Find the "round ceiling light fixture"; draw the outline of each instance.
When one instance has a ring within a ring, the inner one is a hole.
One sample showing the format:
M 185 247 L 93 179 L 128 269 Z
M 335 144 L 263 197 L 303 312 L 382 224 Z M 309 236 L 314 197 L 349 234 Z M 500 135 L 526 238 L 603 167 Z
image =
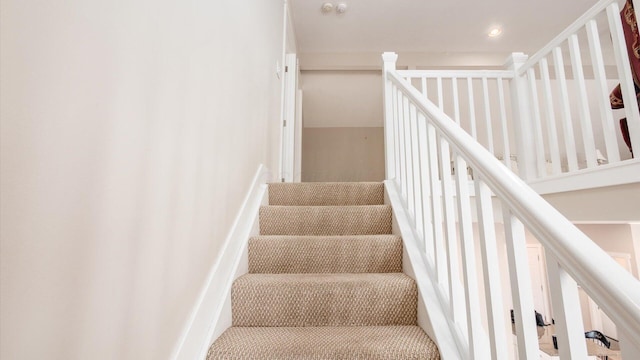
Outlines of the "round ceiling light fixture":
M 500 36 L 502 33 L 502 28 L 498 26 L 495 26 L 489 29 L 488 35 L 489 37 L 494 38 Z
M 332 3 L 326 2 L 328 3 L 324 3 L 321 8 L 322 13 L 327 14 L 333 11 L 334 6 Z
M 344 3 L 339 3 L 336 7 L 336 11 L 338 14 L 342 14 L 346 12 L 347 8 L 347 5 Z

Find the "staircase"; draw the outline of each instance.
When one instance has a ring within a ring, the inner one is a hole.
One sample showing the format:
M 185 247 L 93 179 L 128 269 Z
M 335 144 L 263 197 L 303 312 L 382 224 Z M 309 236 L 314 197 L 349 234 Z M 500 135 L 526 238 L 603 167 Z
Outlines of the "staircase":
M 384 205 L 383 183 L 277 183 L 269 185 L 269 205 L 259 209 L 260 235 L 250 239 L 248 251 L 249 273 L 237 279 L 232 287 L 232 308 L 233 326 L 224 332 L 209 348 L 208 359 L 440 359 L 437 347 L 417 324 L 417 288 L 414 280 L 402 273 L 402 239 L 392 234 L 392 213 L 390 205 Z

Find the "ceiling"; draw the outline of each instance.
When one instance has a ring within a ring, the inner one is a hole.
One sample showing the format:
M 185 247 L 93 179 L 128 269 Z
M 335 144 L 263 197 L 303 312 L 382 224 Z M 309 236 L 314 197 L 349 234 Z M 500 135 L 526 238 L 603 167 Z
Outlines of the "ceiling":
M 597 0 L 431 0 L 343 0 L 349 6 L 345 14 L 338 15 L 334 12 L 326 15 L 321 12 L 322 0 L 290 0 L 299 53 L 380 53 L 384 51 L 429 53 L 508 53 L 518 51 L 532 54 L 540 48 L 597 2 Z M 500 25 L 504 31 L 498 38 L 490 38 L 486 35 L 492 25 Z

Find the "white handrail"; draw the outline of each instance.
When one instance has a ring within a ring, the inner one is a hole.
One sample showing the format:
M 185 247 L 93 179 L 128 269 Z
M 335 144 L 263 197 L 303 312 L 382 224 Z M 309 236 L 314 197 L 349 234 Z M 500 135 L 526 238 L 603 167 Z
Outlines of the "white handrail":
M 640 282 L 621 267 L 617 263 L 523 181 L 510 171 L 434 104 L 427 100 L 394 70 L 386 66 L 385 76 L 386 82 L 407 100 L 410 108 L 415 108 L 418 115 L 407 120 L 419 119 L 434 127 L 437 133 L 474 171 L 474 175 L 481 179 L 503 203 L 507 213 L 512 213 L 541 243 L 557 262 L 559 267 L 573 278 L 605 311 L 618 327 L 620 333 L 625 334 L 624 339 L 633 348 L 640 349 Z M 397 144 L 387 144 L 386 152 L 393 152 Z M 393 119 L 386 119 L 386 126 L 392 126 Z M 522 355 L 532 354 L 523 350 Z
M 634 171 L 628 171 L 631 154 L 622 143 L 618 121 L 626 116 L 631 148 L 640 148 L 640 110 L 631 102 L 621 111 L 612 111 L 608 94 L 619 81 L 624 99 L 635 98 L 634 82 L 627 50 L 618 0 L 601 0 L 558 35 L 548 44 L 529 58 L 515 54 L 509 59 L 508 70 L 397 70 L 397 74 L 420 90 L 423 97 L 436 104 L 465 128 L 476 139 L 539 191 L 551 192 L 572 185 L 574 190 L 596 187 L 620 185 L 637 181 L 640 165 L 633 166 Z M 603 53 L 613 50 L 618 78 L 607 77 Z M 599 176 L 591 171 L 605 164 L 616 166 L 616 171 L 626 174 L 618 177 Z M 590 57 L 594 78 L 589 80 L 585 75 L 590 73 L 583 58 L 588 53 Z M 508 86 L 512 103 L 506 102 L 504 86 Z M 565 174 L 581 177 L 581 181 L 570 181 Z M 443 91 L 443 81 L 454 91 Z M 460 119 L 460 108 L 470 116 Z M 555 79 L 552 78 L 550 65 L 554 65 Z M 459 85 L 467 90 L 458 93 Z M 587 38 L 587 43 L 580 42 L 579 38 Z M 607 25 L 600 28 L 600 19 Z M 437 84 L 437 95 L 433 90 Z
M 548 44 L 533 55 L 528 60 L 517 72 L 518 75 L 522 76 L 531 68 L 538 64 L 540 60 L 550 54 L 553 50 L 555 48 L 559 46 L 566 41 L 569 37 L 577 32 L 587 24 L 592 19 L 597 15 L 605 10 L 611 4 L 616 2 L 616 0 L 601 0 L 592 7 L 573 23 L 570 25 L 563 31 L 551 40 Z
M 497 78 L 510 79 L 514 77 L 514 72 L 507 70 L 397 70 L 398 75 L 402 77 L 421 78 L 421 77 L 432 78 L 448 78 L 452 77 L 463 78 Z
M 596 82 L 595 89 L 598 99 L 596 100 L 602 125 L 601 136 L 605 147 L 609 163 L 616 163 L 620 161 L 615 125 L 609 100 L 605 71 L 605 65 L 603 59 L 597 24 L 595 20 L 597 16 L 606 15 L 610 33 L 622 95 L 624 99 L 635 99 L 635 90 L 633 77 L 627 51 L 618 1 L 614 0 L 601 0 L 592 7 L 545 46 L 527 60 L 516 72 L 516 77 L 526 78 L 531 82 L 535 82 L 536 78 L 531 71 L 553 54 L 554 59 L 561 55 L 560 48 L 567 43 L 570 51 L 571 65 L 578 87 L 577 100 L 580 104 L 579 109 L 579 117 L 583 134 L 585 157 L 587 168 L 593 168 L 597 166 L 596 159 L 596 150 L 588 103 L 585 81 L 583 74 L 582 56 L 579 50 L 578 33 L 585 32 L 588 39 L 588 47 Z M 625 111 L 631 144 L 633 148 L 640 148 L 640 112 L 634 101 L 626 101 Z M 569 168 L 574 167 L 573 161 L 567 153 Z M 544 173 L 539 173 L 538 178 L 546 177 Z M 565 81 L 564 74 L 561 81 Z M 546 95 L 551 96 L 550 91 Z

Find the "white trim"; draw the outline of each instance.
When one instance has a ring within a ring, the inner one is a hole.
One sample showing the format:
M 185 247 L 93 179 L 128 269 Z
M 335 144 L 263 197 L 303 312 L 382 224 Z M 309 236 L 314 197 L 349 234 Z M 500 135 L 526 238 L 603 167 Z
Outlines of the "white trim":
M 303 91 L 298 88 L 297 92 L 296 101 L 296 105 L 294 146 L 294 175 L 293 182 L 301 182 L 302 170 L 302 133 L 303 121 L 302 117 L 303 95 Z M 298 79 L 300 79 L 299 66 L 298 62 Z
M 246 247 L 249 237 L 256 232 L 259 209 L 267 194 L 267 182 L 270 175 L 266 167 L 260 164 L 248 192 L 232 225 L 222 248 L 210 270 L 178 340 L 174 346 L 170 359 L 175 360 L 183 360 L 204 359 L 209 346 L 213 341 L 216 335 L 230 325 L 230 290 L 234 279 L 242 273 L 241 265 L 243 258 L 246 262 Z
M 602 165 L 592 168 L 583 169 L 576 172 L 563 174 L 547 178 L 528 181 L 528 183 L 538 194 L 545 194 L 590 189 L 601 187 L 621 185 L 640 182 L 640 159 L 633 159 L 611 164 Z
M 627 225 L 638 224 L 638 222 L 632 221 L 586 221 L 582 220 L 584 221 L 573 221 L 571 222 L 575 225 Z
M 286 182 L 294 182 L 295 160 L 295 131 L 297 125 L 296 116 L 296 110 L 297 106 L 296 102 L 298 83 L 298 61 L 295 53 L 287 53 L 285 56 L 285 68 L 284 75 L 285 83 L 284 99 L 285 107 L 283 117 L 285 124 L 283 128 L 282 179 Z
M 437 343 L 442 359 L 462 359 L 468 345 L 456 342 L 465 337 L 452 321 L 453 317 L 445 312 L 447 300 L 443 296 L 444 290 L 435 285 L 435 268 L 432 260 L 427 258 L 421 248 L 419 239 L 408 215 L 396 184 L 393 180 L 384 180 L 386 197 L 385 202 L 393 206 L 394 232 L 402 237 L 405 252 L 403 262 L 403 270 L 415 280 L 418 287 L 419 298 L 418 311 L 418 325 Z M 459 332 L 455 336 L 454 332 Z

